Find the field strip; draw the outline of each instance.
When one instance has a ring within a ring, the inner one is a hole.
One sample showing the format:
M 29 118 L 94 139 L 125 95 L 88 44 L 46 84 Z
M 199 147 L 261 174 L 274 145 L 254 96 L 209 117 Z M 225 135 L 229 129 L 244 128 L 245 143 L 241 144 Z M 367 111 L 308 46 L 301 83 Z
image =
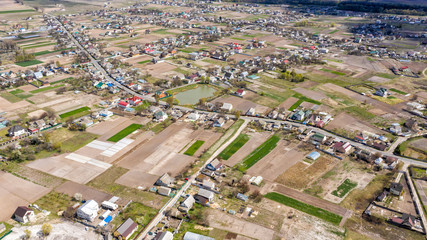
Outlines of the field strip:
M 86 145 L 86 146 L 97 149 L 105 151 L 106 150 L 113 146 L 115 144 L 99 141 L 100 140 L 95 140 L 93 141 Z
M 134 141 L 135 140 L 129 139 L 123 139 L 121 140 L 110 147 L 100 154 L 109 157 L 111 157 L 121 150 L 126 147 Z
M 113 165 L 106 163 L 105 163 L 101 161 L 91 158 L 78 154 L 72 153 L 64 157 L 66 158 L 80 163 L 89 164 L 105 169 L 107 169 Z

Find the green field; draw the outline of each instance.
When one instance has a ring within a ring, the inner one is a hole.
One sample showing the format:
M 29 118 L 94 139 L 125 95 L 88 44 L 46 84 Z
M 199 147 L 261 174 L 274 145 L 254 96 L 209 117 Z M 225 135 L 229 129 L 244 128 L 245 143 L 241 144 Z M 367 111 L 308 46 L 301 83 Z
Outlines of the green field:
M 22 10 L 12 10 L 4 11 L 0 11 L 0 14 L 5 14 L 16 13 L 31 12 L 35 12 L 35 10 L 31 9 L 24 9 Z
M 36 59 L 32 59 L 34 60 L 30 60 L 21 62 L 15 62 L 15 64 L 22 67 L 26 67 L 34 65 L 43 63 L 43 62 Z
M 337 189 L 332 192 L 333 195 L 341 198 L 346 195 L 349 191 L 357 186 L 357 183 L 353 182 L 352 182 L 348 179 L 346 179 Z
M 333 34 L 339 31 L 338 29 L 336 30 L 334 30 L 328 33 L 329 34 Z
M 364 120 L 370 120 L 376 117 L 376 115 L 372 113 L 361 107 L 355 106 L 351 106 L 349 107 L 343 109 L 343 110 L 351 114 Z
M 409 93 L 403 92 L 403 91 L 392 88 L 389 89 L 389 90 L 402 95 L 406 95 Z
M 62 84 L 59 84 L 61 85 L 51 86 L 45 87 L 30 91 L 30 93 L 34 93 L 33 94 L 46 91 L 58 88 L 66 85 Z
M 308 98 L 303 95 L 299 93 L 297 93 L 292 96 L 293 97 L 300 99 L 295 103 L 287 110 L 292 111 L 295 109 L 301 104 L 304 102 L 307 102 L 312 103 L 317 105 L 321 105 L 321 102 Z
M 145 61 L 136 62 L 139 64 L 143 64 L 151 62 L 151 60 L 143 60 Z
M 249 136 L 245 134 L 240 134 L 235 140 L 222 151 L 218 156 L 224 160 L 227 160 L 235 153 L 249 140 Z
M 141 128 L 142 125 L 138 124 L 132 124 L 130 125 L 113 136 L 106 141 L 117 142 L 124 138 L 133 132 Z
M 23 47 L 24 50 L 29 49 L 31 49 L 41 47 L 53 45 L 55 45 L 58 43 L 44 43 L 46 44 L 32 45 L 34 46 Z
M 333 213 L 327 211 L 299 201 L 280 194 L 274 192 L 270 192 L 265 195 L 265 197 L 269 199 L 298 210 L 314 216 L 319 218 L 337 225 L 341 222 L 342 217 Z
M 22 99 L 6 91 L 4 91 L 0 93 L 0 96 L 8 101 L 12 103 L 15 103 L 21 101 Z
M 322 71 L 331 73 L 336 75 L 345 76 L 346 74 L 342 72 L 332 70 L 323 68 L 319 69 Z
M 34 56 L 39 56 L 48 54 L 53 53 L 59 52 L 67 50 L 69 50 L 72 48 L 64 48 L 66 49 L 52 50 L 53 51 L 47 50 L 34 53 Z
M 394 79 L 398 77 L 397 75 L 385 73 L 376 73 L 375 75 L 379 77 L 390 79 Z
M 189 156 L 193 156 L 196 151 L 203 145 L 205 141 L 198 140 L 190 146 L 184 153 L 184 154 Z
M 270 152 L 276 147 L 277 143 L 280 139 L 280 137 L 276 135 L 274 135 L 271 137 L 257 148 L 251 153 L 246 157 L 244 158 L 242 163 L 240 164 L 239 165 L 238 169 L 243 172 L 247 170 L 255 164 Z
M 59 115 L 61 119 L 64 119 L 78 114 L 85 113 L 89 114 L 90 108 L 85 106 L 86 107 L 82 107 L 65 113 Z M 80 115 L 82 116 L 83 116 L 85 115 Z
M 245 41 L 246 39 L 239 38 L 235 37 L 233 37 L 230 39 L 241 41 Z

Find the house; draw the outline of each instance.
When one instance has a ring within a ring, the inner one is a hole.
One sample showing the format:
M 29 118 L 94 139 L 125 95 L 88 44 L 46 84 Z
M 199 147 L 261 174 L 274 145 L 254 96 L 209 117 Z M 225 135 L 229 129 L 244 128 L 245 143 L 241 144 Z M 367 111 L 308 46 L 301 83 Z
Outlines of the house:
M 13 137 L 21 136 L 22 135 L 27 133 L 27 130 L 22 127 L 23 126 L 17 125 L 16 125 L 12 126 L 12 127 L 8 129 L 8 136 Z
M 227 111 L 231 111 L 233 107 L 231 103 L 223 103 L 223 106 L 221 108 L 222 110 Z
M 387 147 L 386 145 L 382 143 L 374 142 L 372 146 L 376 149 L 382 151 L 384 151 Z
M 175 179 L 171 177 L 170 177 L 168 173 L 163 174 L 156 182 L 155 185 L 161 186 L 165 186 L 167 187 L 173 184 L 173 183 Z
M 197 121 L 200 117 L 200 115 L 196 112 L 192 113 L 191 113 L 187 116 L 187 120 L 188 119 L 191 121 Z
M 387 89 L 383 88 L 379 88 L 379 90 L 378 88 L 374 94 L 381 97 L 387 97 L 389 93 L 388 93 Z
M 380 202 L 384 201 L 384 200 L 387 196 L 389 192 L 385 190 L 377 197 L 377 201 L 381 201 Z
M 134 96 L 131 98 L 129 98 L 129 103 L 134 106 L 135 106 L 141 103 L 142 101 L 142 99 L 140 97 Z
M 403 212 L 402 217 L 393 217 L 391 220 L 391 222 L 402 227 L 408 228 L 411 229 L 414 225 L 415 221 L 415 217 L 409 214 L 404 213 Z
M 195 200 L 193 196 L 191 195 L 189 195 L 180 205 L 180 207 L 184 208 L 188 210 L 192 208 L 195 202 Z
M 400 196 L 402 192 L 403 188 L 402 184 L 394 182 L 393 181 L 390 185 L 390 193 L 391 193 L 397 196 Z
M 221 168 L 222 167 L 222 163 L 217 159 L 212 160 L 210 163 L 209 162 L 206 166 L 207 169 L 213 171 L 215 171 Z
M 137 230 L 138 226 L 132 219 L 129 218 L 117 228 L 113 235 L 117 238 L 122 239 L 127 239 Z
M 245 202 L 247 202 L 249 198 L 247 198 L 249 197 L 245 195 L 240 193 L 237 193 L 236 198 Z
M 322 134 L 318 133 L 315 133 L 315 134 L 311 136 L 311 139 L 314 141 L 318 141 L 316 142 L 323 143 L 325 140 L 326 142 L 326 136 Z
M 161 111 L 156 111 L 158 112 L 154 113 L 154 118 L 159 121 L 163 121 L 167 119 L 168 117 L 168 116 L 165 112 Z
M 34 122 L 34 123 L 39 130 L 45 129 L 44 128 L 46 125 L 45 121 L 42 119 L 40 119 Z
M 166 232 L 161 232 L 157 233 L 155 237 L 154 236 L 153 240 L 173 240 L 173 234 L 169 231 L 164 231 Z
M 15 220 L 24 224 L 25 224 L 34 220 L 35 215 L 33 210 L 25 206 L 19 206 L 15 211 L 13 215 L 13 216 Z
M 208 199 L 209 202 L 212 201 L 214 197 L 214 193 L 211 191 L 201 188 L 200 188 L 197 194 L 199 196 L 201 196 L 207 199 Z
M 338 152 L 346 154 L 350 151 L 352 147 L 350 143 L 348 142 L 338 142 L 333 145 L 334 152 Z
M 393 123 L 390 127 L 389 129 L 391 133 L 396 134 L 396 135 L 401 134 L 402 131 L 401 127 L 399 123 Z
M 300 110 L 296 112 L 291 116 L 292 121 L 293 120 L 300 121 L 304 120 L 305 114 L 302 110 Z
M 122 108 L 126 108 L 130 107 L 130 104 L 129 103 L 124 101 L 120 101 L 118 104 L 118 106 Z
M 171 192 L 171 189 L 167 187 L 162 186 L 158 189 L 157 193 L 164 196 L 169 196 Z
M 213 126 L 216 127 L 222 127 L 224 125 L 225 121 L 225 119 L 221 117 L 221 118 L 218 119 L 214 121 L 214 122 Z
M 316 151 L 311 152 L 308 156 L 307 154 L 307 158 L 314 160 L 318 159 L 321 155 Z
M 203 179 L 202 186 L 206 189 L 214 189 L 215 187 L 215 183 L 206 179 L 204 181 Z
M 404 126 L 411 130 L 416 132 L 417 130 L 418 132 L 418 124 L 416 120 L 414 119 L 409 119 L 405 122 Z
M 198 203 L 202 205 L 207 206 L 209 205 L 209 199 L 208 199 L 204 197 L 199 195 L 195 195 L 194 198 L 196 203 Z
M 246 113 L 247 116 L 255 116 L 256 114 L 256 113 L 254 108 L 250 108 Z
M 191 232 L 186 232 L 184 236 L 183 240 L 216 240 L 213 238 L 202 235 Z
M 237 95 L 242 97 L 243 96 L 246 94 L 245 90 L 241 89 L 239 89 L 234 93 Z
M 86 202 L 81 206 L 77 209 L 77 216 L 80 218 L 87 220 L 91 222 L 97 217 L 99 209 L 98 203 L 94 200 L 90 200 Z

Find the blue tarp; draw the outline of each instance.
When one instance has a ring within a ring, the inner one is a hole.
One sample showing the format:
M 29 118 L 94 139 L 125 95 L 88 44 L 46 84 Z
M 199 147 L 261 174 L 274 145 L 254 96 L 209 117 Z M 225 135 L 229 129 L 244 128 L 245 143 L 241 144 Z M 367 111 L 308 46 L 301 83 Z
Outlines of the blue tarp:
M 108 217 L 103 220 L 107 223 L 108 223 L 112 221 L 112 217 L 109 215 Z

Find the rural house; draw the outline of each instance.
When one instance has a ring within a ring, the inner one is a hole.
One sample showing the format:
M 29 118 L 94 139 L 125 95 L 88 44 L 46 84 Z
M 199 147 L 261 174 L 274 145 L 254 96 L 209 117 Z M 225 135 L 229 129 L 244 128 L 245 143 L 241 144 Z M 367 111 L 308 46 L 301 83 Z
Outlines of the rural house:
M 24 224 L 25 224 L 34 220 L 35 215 L 33 210 L 25 206 L 19 206 L 15 211 L 13 215 L 13 216 L 15 220 Z
M 99 209 L 98 203 L 94 200 L 90 200 L 86 202 L 83 205 L 78 208 L 77 212 L 77 216 L 80 218 L 87 220 L 91 222 L 97 217 Z
M 390 185 L 390 193 L 391 193 L 397 196 L 400 196 L 402 192 L 403 188 L 403 187 L 400 183 L 392 182 Z
M 23 126 L 17 125 L 15 125 L 10 128 L 9 128 L 8 132 L 8 136 L 13 137 L 21 136 L 22 135 L 27 133 L 27 130 L 22 127 Z
M 174 178 L 170 177 L 168 173 L 163 174 L 156 182 L 155 185 L 161 186 L 165 186 L 167 187 L 173 184 L 174 180 Z
M 123 239 L 127 239 L 137 230 L 138 226 L 132 219 L 128 218 L 125 222 L 120 225 L 114 233 L 114 235 L 116 238 Z

